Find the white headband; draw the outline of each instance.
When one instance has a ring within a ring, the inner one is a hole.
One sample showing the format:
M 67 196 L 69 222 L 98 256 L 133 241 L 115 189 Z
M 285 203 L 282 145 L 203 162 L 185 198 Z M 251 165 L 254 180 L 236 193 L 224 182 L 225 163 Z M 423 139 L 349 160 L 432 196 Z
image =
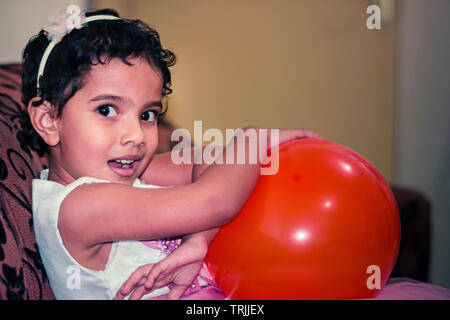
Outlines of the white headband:
M 57 17 L 52 17 L 53 24 L 46 28 L 45 28 L 47 36 L 51 41 L 44 52 L 39 67 L 37 77 L 37 82 L 36 86 L 39 90 L 39 80 L 43 75 L 46 63 L 49 56 L 52 50 L 61 40 L 63 36 L 69 33 L 75 28 L 79 29 L 85 24 L 92 21 L 101 20 L 116 20 L 121 19 L 115 16 L 109 15 L 97 15 L 88 17 L 84 17 L 80 15 L 79 8 L 75 7 L 79 11 L 75 11 L 77 15 L 78 21 L 73 19 L 74 15 L 74 8 L 69 6 L 66 11 L 71 15 L 67 16 L 68 15 L 61 16 L 62 20 Z M 73 12 L 69 12 L 70 9 Z M 58 21 L 55 23 L 56 20 L 60 20 Z

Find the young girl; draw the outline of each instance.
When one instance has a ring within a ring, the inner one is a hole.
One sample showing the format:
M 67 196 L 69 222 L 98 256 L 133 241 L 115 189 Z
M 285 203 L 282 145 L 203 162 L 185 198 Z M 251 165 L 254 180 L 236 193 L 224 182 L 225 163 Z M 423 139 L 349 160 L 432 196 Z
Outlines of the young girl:
M 158 139 L 157 120 L 162 114 L 163 99 L 170 93 L 171 78 L 169 68 L 176 61 L 173 53 L 162 48 L 158 33 L 140 21 L 120 18 L 112 9 L 88 13 L 80 26 L 64 34 L 59 41 L 48 42 L 52 30 L 42 31 L 28 43 L 23 54 L 23 99 L 28 111 L 29 144 L 39 153 L 48 155 L 49 168 L 42 171 L 39 179 L 34 179 L 32 187 L 34 225 L 40 253 L 54 294 L 59 299 L 100 299 L 123 298 L 130 294 L 129 298 L 162 298 L 177 299 L 181 297 L 220 299 L 224 297 L 208 278 L 199 276 L 209 244 L 221 226 L 232 220 L 239 212 L 252 192 L 260 171 L 260 164 L 173 164 L 170 153 L 155 154 Z M 315 135 L 304 130 L 280 130 L 279 143 L 308 136 Z M 235 151 L 230 144 L 223 152 Z

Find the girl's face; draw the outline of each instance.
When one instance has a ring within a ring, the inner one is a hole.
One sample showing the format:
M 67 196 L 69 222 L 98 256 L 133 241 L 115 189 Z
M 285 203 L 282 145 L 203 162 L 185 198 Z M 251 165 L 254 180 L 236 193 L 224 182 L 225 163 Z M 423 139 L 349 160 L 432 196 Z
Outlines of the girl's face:
M 157 147 L 158 138 L 157 123 L 157 117 L 161 110 L 161 97 L 163 83 L 160 74 L 151 67 L 145 58 L 132 58 L 126 59 L 133 65 L 127 65 L 119 58 L 112 58 L 109 63 L 94 65 L 88 75 L 85 84 L 64 106 L 61 117 L 58 121 L 59 143 L 51 148 L 50 171 L 49 180 L 57 181 L 65 185 L 83 176 L 88 176 L 119 183 L 130 184 L 143 173 Z

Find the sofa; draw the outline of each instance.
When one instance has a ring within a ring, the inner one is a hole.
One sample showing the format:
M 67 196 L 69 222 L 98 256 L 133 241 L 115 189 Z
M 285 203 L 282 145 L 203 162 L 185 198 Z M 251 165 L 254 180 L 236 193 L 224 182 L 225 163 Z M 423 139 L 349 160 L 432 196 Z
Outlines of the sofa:
M 27 111 L 21 101 L 21 73 L 22 69 L 20 64 L 0 65 L 0 222 L 0 299 L 50 300 L 55 298 L 49 284 L 39 253 L 34 234 L 32 217 L 31 186 L 32 179 L 38 177 L 40 171 L 49 166 L 45 156 L 40 156 L 26 146 L 20 122 L 20 115 Z M 419 192 L 395 186 L 391 186 L 400 211 L 402 235 L 399 255 L 392 276 L 399 277 L 405 277 L 427 282 L 428 265 L 430 245 L 430 217 L 431 207 L 429 201 Z M 159 144 L 170 146 L 170 141 L 164 141 Z M 169 137 L 167 133 L 160 137 Z

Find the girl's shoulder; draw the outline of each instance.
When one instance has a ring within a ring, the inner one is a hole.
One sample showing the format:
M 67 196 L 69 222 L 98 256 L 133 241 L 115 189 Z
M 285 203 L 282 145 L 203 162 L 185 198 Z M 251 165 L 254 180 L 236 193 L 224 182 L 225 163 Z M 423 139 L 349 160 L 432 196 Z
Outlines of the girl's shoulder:
M 58 203 L 62 202 L 67 195 L 77 187 L 84 184 L 99 183 L 106 183 L 109 181 L 94 178 L 92 177 L 81 177 L 69 184 L 65 185 L 55 181 L 48 180 L 49 169 L 45 169 L 40 172 L 39 177 L 32 180 L 32 197 L 33 205 L 37 207 L 32 209 L 36 210 L 38 206 L 41 206 L 47 203 Z
M 39 190 L 39 191 L 51 188 L 52 189 L 62 189 L 71 190 L 75 187 L 87 183 L 110 183 L 110 181 L 105 180 L 92 177 L 88 176 L 81 177 L 77 179 L 71 183 L 67 185 L 63 185 L 55 181 L 48 180 L 49 173 L 49 169 L 45 169 L 40 172 L 39 177 L 32 180 L 32 185 L 33 189 Z M 148 188 L 161 188 L 162 186 L 155 185 L 149 184 L 144 183 L 140 178 L 136 178 L 132 185 L 133 187 Z

